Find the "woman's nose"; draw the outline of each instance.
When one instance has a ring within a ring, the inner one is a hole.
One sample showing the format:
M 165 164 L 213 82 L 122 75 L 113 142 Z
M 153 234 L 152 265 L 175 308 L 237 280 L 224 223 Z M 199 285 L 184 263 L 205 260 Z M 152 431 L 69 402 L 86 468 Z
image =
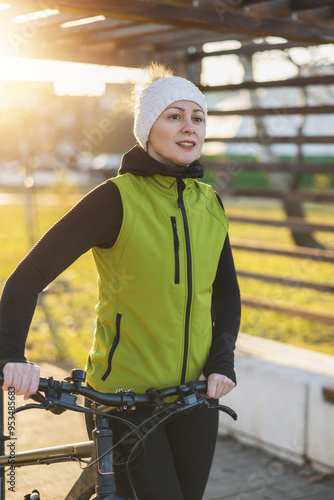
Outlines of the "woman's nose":
M 194 124 L 191 118 L 186 118 L 184 123 L 183 126 L 182 131 L 186 133 L 194 133 L 195 129 Z

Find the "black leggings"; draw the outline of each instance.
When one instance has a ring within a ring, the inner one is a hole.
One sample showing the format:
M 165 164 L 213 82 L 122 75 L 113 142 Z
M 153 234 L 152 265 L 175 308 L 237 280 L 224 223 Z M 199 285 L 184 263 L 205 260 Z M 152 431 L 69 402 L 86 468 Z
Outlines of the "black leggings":
M 160 425 L 145 440 L 146 452 L 142 449 L 134 454 L 135 459 L 131 463 L 130 468 L 131 478 L 139 500 L 201 500 L 203 496 L 209 475 L 216 443 L 218 424 L 218 410 L 196 409 L 189 413 L 174 417 L 165 424 Z M 130 499 L 134 497 L 128 478 L 124 463 L 128 457 L 130 451 L 138 439 L 132 435 L 116 448 L 114 455 L 117 494 L 124 499 Z M 151 408 L 139 408 L 132 412 L 122 412 L 125 418 L 137 425 L 153 414 Z M 130 430 L 128 426 L 111 420 L 111 425 L 115 442 L 126 435 Z M 86 421 L 89 436 L 94 426 L 92 418 L 88 415 Z M 144 425 L 144 431 L 151 429 L 160 417 L 155 415 L 154 420 Z

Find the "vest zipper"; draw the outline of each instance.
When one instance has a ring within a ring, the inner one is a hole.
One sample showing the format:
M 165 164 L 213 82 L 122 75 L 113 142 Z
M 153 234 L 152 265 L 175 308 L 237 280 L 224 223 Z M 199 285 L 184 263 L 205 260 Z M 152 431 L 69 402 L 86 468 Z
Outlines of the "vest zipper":
M 122 315 L 118 313 L 116 317 L 116 332 L 108 357 L 108 366 L 106 371 L 102 377 L 102 379 L 104 382 L 109 375 L 111 371 L 112 365 L 112 359 L 120 339 L 120 327 L 121 319 Z
M 171 221 L 173 233 L 174 245 L 175 268 L 175 274 L 174 281 L 175 285 L 180 283 L 180 279 L 179 258 L 179 240 L 177 232 L 177 228 L 176 219 L 175 217 L 171 217 Z
M 183 191 L 185 187 L 185 183 L 180 179 L 177 180 L 178 198 L 178 207 L 181 211 L 183 221 L 185 240 L 186 253 L 187 267 L 187 288 L 188 296 L 187 294 L 186 315 L 185 323 L 184 342 L 184 347 L 183 362 L 181 376 L 181 383 L 184 383 L 186 374 L 189 340 L 189 333 L 190 313 L 192 297 L 192 264 L 191 251 L 188 221 L 183 198 Z

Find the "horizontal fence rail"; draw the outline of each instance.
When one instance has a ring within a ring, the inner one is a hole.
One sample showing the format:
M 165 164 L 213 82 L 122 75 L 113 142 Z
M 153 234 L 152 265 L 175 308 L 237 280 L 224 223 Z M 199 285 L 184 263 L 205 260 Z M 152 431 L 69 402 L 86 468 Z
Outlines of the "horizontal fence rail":
M 308 259 L 323 262 L 334 263 L 334 250 L 326 250 L 314 248 L 298 247 L 292 247 L 290 248 L 277 245 L 273 246 L 259 241 L 252 241 L 235 238 L 231 238 L 231 245 L 233 249 L 250 252 L 263 253 L 294 258 L 301 259 Z
M 233 137 L 210 137 L 205 139 L 205 142 L 212 143 L 212 142 L 235 143 L 256 143 L 267 146 L 271 144 L 296 144 L 300 145 L 307 144 L 334 144 L 334 136 L 306 136 L 302 135 L 294 136 L 270 136 L 266 134 L 261 135 L 257 136 L 249 137 L 251 136 Z
M 258 309 L 294 316 L 301 317 L 307 320 L 322 323 L 327 325 L 334 326 L 334 315 L 329 313 L 323 313 L 313 312 L 306 308 L 301 307 L 294 305 L 293 306 L 273 300 L 260 298 L 246 297 L 242 297 L 242 304 L 253 308 Z
M 206 169 L 228 172 L 233 174 L 243 171 L 252 171 L 257 172 L 261 171 L 266 172 L 284 172 L 288 173 L 311 174 L 325 173 L 334 174 L 334 165 L 329 163 L 312 163 L 307 164 L 301 163 L 286 163 L 274 162 L 270 163 L 245 161 L 241 161 L 234 159 L 229 159 L 218 162 L 207 160 L 204 161 Z
M 296 280 L 289 278 L 267 275 L 259 273 L 255 273 L 238 270 L 237 273 L 238 276 L 251 279 L 255 279 L 270 283 L 275 283 L 280 284 L 291 287 L 302 288 L 306 288 L 320 291 L 325 292 L 334 293 L 334 286 L 321 283 L 312 282 L 306 281 Z
M 241 223 L 261 225 L 279 227 L 285 227 L 290 229 L 294 231 L 298 231 L 302 232 L 309 231 L 330 232 L 334 232 L 334 225 L 327 224 L 311 223 L 304 221 L 303 219 L 290 217 L 284 220 L 279 220 L 249 217 L 240 216 L 236 216 L 230 215 L 229 218 L 230 221 Z
M 334 192 L 311 191 L 311 190 L 306 191 L 292 190 L 265 189 L 249 188 L 228 188 L 220 189 L 216 186 L 217 191 L 224 196 L 238 196 L 252 198 L 252 197 L 265 198 L 271 198 L 290 201 L 326 203 L 334 203 Z

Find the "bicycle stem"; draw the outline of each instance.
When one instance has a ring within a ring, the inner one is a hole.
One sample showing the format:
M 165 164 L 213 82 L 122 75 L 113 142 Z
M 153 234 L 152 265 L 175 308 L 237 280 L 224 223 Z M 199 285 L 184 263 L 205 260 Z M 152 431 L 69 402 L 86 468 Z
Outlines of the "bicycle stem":
M 106 453 L 113 445 L 113 438 L 112 440 L 113 433 L 108 424 L 108 419 L 106 416 L 96 415 L 94 416 L 95 423 L 95 428 L 93 431 L 93 437 L 95 448 L 95 456 L 98 457 L 97 467 L 96 500 L 121 500 L 121 498 L 116 495 L 116 487 L 113 457 L 113 453 Z

